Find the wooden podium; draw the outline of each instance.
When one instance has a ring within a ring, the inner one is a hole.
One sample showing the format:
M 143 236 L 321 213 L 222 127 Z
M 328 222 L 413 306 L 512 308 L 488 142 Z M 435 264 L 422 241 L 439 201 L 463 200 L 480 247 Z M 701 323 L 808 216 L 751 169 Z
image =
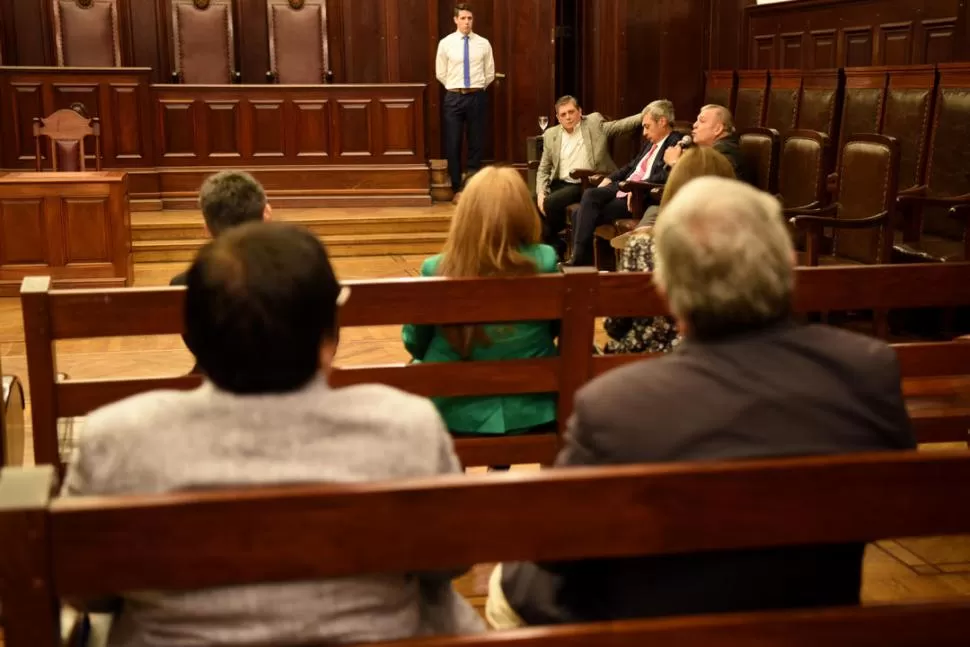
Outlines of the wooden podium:
M 23 276 L 50 275 L 57 288 L 106 287 L 127 287 L 132 281 L 131 231 L 126 172 L 13 172 L 0 174 L 0 296 L 17 296 Z

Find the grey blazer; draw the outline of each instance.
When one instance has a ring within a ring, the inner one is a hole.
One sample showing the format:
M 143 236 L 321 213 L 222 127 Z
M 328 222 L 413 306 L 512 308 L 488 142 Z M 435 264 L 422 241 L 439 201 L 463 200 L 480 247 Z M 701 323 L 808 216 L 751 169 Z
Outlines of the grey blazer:
M 642 114 L 636 114 L 620 120 L 606 121 L 602 114 L 597 112 L 583 117 L 580 124 L 584 143 L 595 170 L 610 173 L 618 169 L 609 152 L 609 142 L 615 135 L 632 132 L 641 126 Z M 559 173 L 562 127 L 558 125 L 547 130 L 543 136 L 543 151 L 537 174 L 536 187 L 537 193 L 548 193 L 551 182 Z

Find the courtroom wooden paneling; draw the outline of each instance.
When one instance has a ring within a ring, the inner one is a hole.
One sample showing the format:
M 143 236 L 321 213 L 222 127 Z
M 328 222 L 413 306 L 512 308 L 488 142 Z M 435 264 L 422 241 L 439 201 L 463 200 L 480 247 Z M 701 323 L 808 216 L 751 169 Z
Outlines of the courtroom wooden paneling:
M 667 98 L 674 103 L 678 119 L 692 121 L 704 101 L 704 73 L 708 63 L 707 45 L 712 0 L 696 0 L 689 2 L 644 2 L 636 0 L 583 0 L 583 99 L 588 109 L 619 117 L 636 113 L 655 98 Z
M 34 168 L 33 120 L 80 100 L 92 114 L 102 121 L 103 167 L 129 171 L 133 208 L 192 207 L 203 177 L 221 168 L 240 167 L 255 173 L 266 185 L 274 201 L 288 206 L 367 205 L 379 200 L 400 205 L 420 205 L 429 203 L 429 173 L 426 153 L 424 84 L 278 86 L 274 85 L 227 85 L 217 86 L 149 85 L 147 70 L 100 70 L 0 67 L 0 116 L 2 123 L 4 169 Z
M 916 0 L 905 2 L 894 0 L 800 0 L 795 2 L 749 6 L 743 9 L 744 19 L 741 67 L 755 69 L 783 67 L 787 68 L 818 69 L 883 65 L 931 64 L 965 59 L 969 50 L 963 40 L 961 30 L 965 31 L 966 5 L 958 0 Z M 712 35 L 712 43 L 726 39 L 722 29 L 730 28 L 730 20 L 724 27 L 715 20 L 712 28 L 719 31 Z
M 130 284 L 133 276 L 126 174 L 121 172 L 51 173 L 14 172 L 0 175 L 0 296 L 17 296 L 23 276 L 50 275 L 61 287 L 123 287 Z
M 151 133 L 151 104 L 148 84 L 150 71 L 146 69 L 73 69 L 0 67 L 0 127 L 3 143 L 2 158 L 3 168 L 34 168 L 34 140 L 32 128 L 33 119 L 46 117 L 58 109 L 70 107 L 75 102 L 82 102 L 90 117 L 100 117 L 102 133 L 101 143 L 103 164 L 106 168 L 134 168 L 154 165 L 153 139 Z M 93 144 L 89 141 L 87 149 L 93 166 Z
M 744 43 L 742 30 L 744 7 L 755 5 L 756 0 L 710 0 L 710 18 L 707 69 L 714 70 L 737 69 L 741 67 L 741 50 Z

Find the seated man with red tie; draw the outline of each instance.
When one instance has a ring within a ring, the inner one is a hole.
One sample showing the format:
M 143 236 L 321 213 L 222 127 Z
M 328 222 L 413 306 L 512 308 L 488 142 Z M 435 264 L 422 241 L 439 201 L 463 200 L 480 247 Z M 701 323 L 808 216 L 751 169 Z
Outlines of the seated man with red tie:
M 645 145 L 636 157 L 628 164 L 603 180 L 598 187 L 589 189 L 583 194 L 579 210 L 573 215 L 573 258 L 566 264 L 578 266 L 592 265 L 594 232 L 598 225 L 624 218 L 639 217 L 643 214 L 630 214 L 631 196 L 627 193 L 619 190 L 618 183 L 625 180 L 641 181 L 662 184 L 666 182 L 670 169 L 664 162 L 664 154 L 668 147 L 676 145 L 683 135 L 672 130 L 672 125 L 675 118 L 673 104 L 667 100 L 657 100 L 644 107 L 642 122 Z

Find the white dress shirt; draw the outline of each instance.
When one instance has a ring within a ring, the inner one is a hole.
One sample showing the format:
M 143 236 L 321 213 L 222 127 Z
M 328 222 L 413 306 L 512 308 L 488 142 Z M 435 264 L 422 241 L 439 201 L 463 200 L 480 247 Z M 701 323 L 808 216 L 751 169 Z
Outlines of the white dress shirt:
M 458 30 L 440 40 L 436 58 L 436 78 L 447 90 L 465 88 L 464 77 L 464 35 Z M 469 33 L 469 64 L 470 88 L 485 89 L 495 79 L 495 69 L 492 49 L 488 40 L 474 33 Z
M 584 168 L 592 168 L 592 162 L 585 145 L 581 127 L 577 125 L 571 134 L 563 128 L 561 133 L 560 162 L 558 172 L 558 179 L 564 181 L 572 183 L 580 182 L 571 178 L 569 174 L 575 169 Z

